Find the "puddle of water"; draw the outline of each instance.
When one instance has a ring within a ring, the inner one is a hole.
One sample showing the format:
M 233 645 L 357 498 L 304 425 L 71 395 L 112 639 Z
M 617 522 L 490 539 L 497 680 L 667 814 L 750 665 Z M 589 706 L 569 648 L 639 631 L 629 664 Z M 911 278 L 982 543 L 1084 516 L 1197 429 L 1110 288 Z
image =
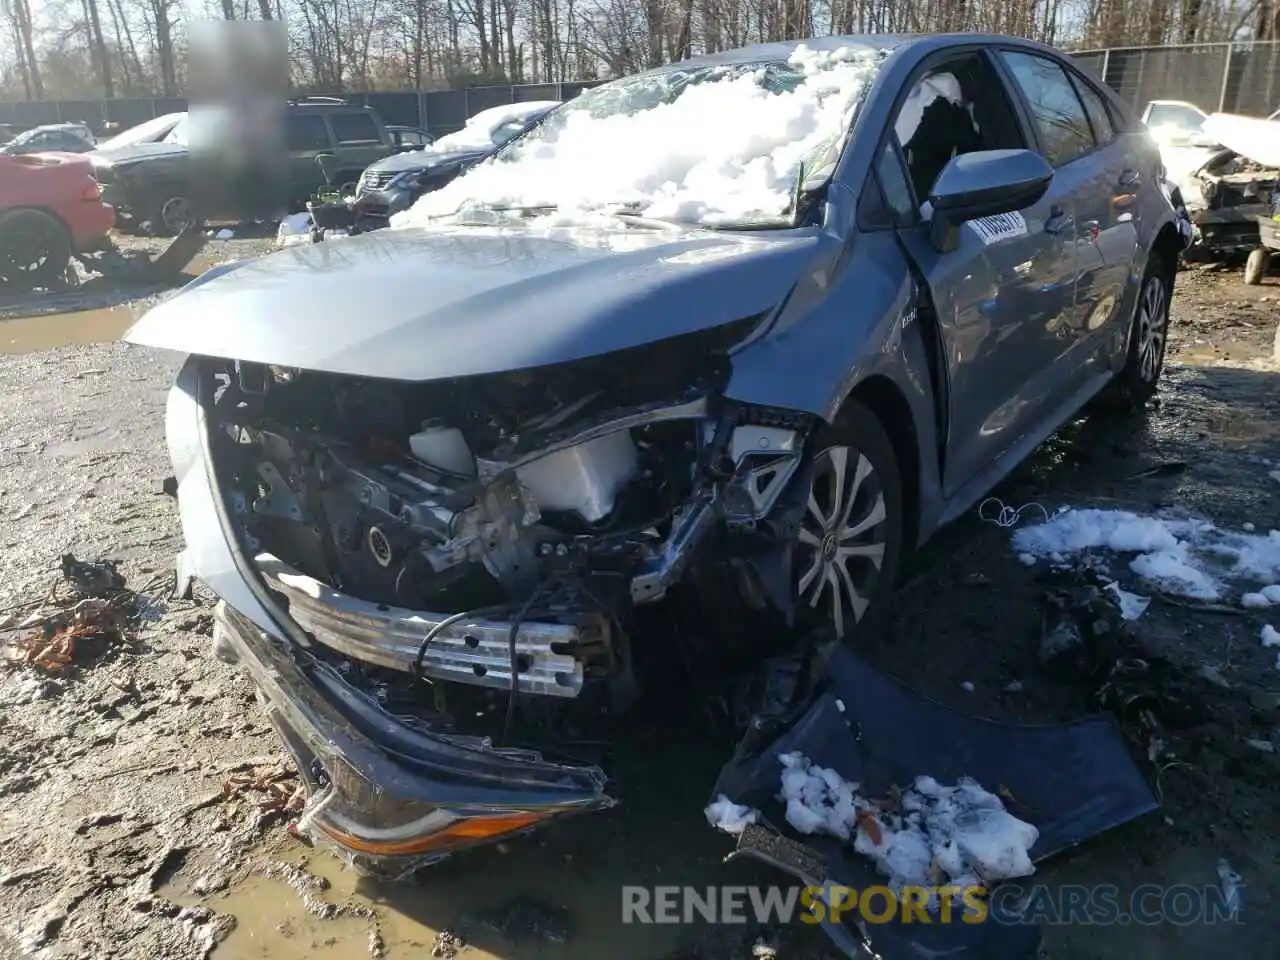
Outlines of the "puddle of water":
M 0 319 L 0 355 L 11 355 L 51 349 L 56 347 L 104 342 L 117 340 L 136 320 L 144 308 L 139 305 L 126 304 L 111 308 L 10 319 Z
M 723 864 L 732 840 L 708 827 L 703 812 L 707 788 L 724 748 L 717 744 L 667 748 L 657 756 L 624 767 L 625 781 L 632 784 L 623 807 L 570 820 L 501 845 L 464 852 L 426 869 L 413 882 L 387 883 L 362 878 L 328 850 L 304 848 L 290 841 L 284 848 L 251 854 L 254 871 L 221 892 L 202 897 L 190 893 L 195 871 L 181 872 L 161 895 L 183 905 L 200 905 L 235 918 L 236 926 L 214 951 L 211 960 L 369 960 L 371 932 L 379 931 L 387 960 L 429 959 L 439 931 L 458 933 L 467 943 L 458 960 L 658 960 L 685 946 L 692 930 L 684 923 L 623 923 L 623 886 L 688 886 L 701 890 L 727 884 L 788 884 L 784 875 L 748 864 Z M 280 862 L 303 866 L 307 875 L 327 881 L 327 889 L 316 889 L 271 867 Z M 336 906 L 338 915 L 327 920 L 315 914 L 325 903 Z M 634 781 L 646 770 L 650 778 Z
M 1207 418 L 1206 425 L 1212 440 L 1219 444 L 1229 446 L 1247 446 L 1264 440 L 1272 441 L 1280 437 L 1280 424 L 1263 420 L 1256 416 L 1251 416 L 1240 410 L 1227 409 L 1220 412 L 1216 412 Z
M 678 946 L 680 925 L 622 925 L 622 885 L 690 884 L 698 887 L 735 882 L 717 859 L 725 852 L 721 842 L 700 869 L 690 870 L 689 845 L 673 842 L 670 854 L 651 849 L 624 866 L 611 856 L 579 870 L 572 860 L 533 839 L 515 842 L 507 853 L 484 849 L 426 870 L 415 883 L 392 884 L 363 879 L 328 852 L 290 850 L 277 858 L 265 857 L 266 874 L 257 870 L 225 891 L 203 898 L 193 896 L 179 883 L 159 893 L 183 905 L 199 904 L 236 919 L 235 928 L 211 955 L 218 960 L 369 960 L 371 934 L 379 932 L 386 960 L 429 957 L 441 929 L 463 935 L 467 960 L 600 960 L 651 960 L 668 954 Z M 506 916 L 503 906 L 522 901 L 547 906 L 552 912 L 543 926 L 554 933 L 564 915 L 571 925 L 566 938 L 543 936 L 518 920 L 513 924 L 523 931 L 511 940 L 490 925 L 492 916 Z M 328 884 L 326 889 L 301 889 L 269 869 L 275 863 L 292 864 Z M 669 869 L 654 873 L 655 860 L 670 860 Z M 324 917 L 327 904 L 337 908 L 335 916 Z

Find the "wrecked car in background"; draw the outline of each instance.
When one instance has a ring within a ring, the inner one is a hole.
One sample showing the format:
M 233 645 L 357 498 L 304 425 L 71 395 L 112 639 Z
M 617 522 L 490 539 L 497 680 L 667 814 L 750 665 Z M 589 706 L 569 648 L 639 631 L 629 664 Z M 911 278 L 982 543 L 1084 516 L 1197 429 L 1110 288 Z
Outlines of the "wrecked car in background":
M 1280 122 L 1225 114 L 1213 114 L 1203 124 L 1204 134 L 1222 147 L 1210 151 L 1206 160 L 1177 178 L 1196 231 L 1194 247 L 1207 254 L 1221 256 L 1245 256 L 1261 249 L 1258 219 L 1273 217 L 1280 199 Z
M 600 730 L 604 717 L 633 711 L 651 679 L 678 662 L 671 635 L 640 630 L 643 616 L 677 591 L 724 621 L 737 609 L 762 628 L 702 638 L 719 671 L 805 638 L 837 651 L 867 631 L 889 596 L 903 556 L 963 511 L 1090 399 L 1130 408 L 1152 397 L 1160 377 L 1180 239 L 1154 145 L 1117 99 L 1049 48 L 1017 39 L 968 36 L 833 38 L 733 50 L 616 81 L 581 94 L 487 161 L 392 219 L 393 228 L 214 268 L 142 318 L 125 339 L 190 354 L 170 395 L 166 424 L 186 541 L 181 567 L 218 593 L 217 647 L 252 673 L 312 792 L 302 828 L 368 866 L 398 874 L 466 846 L 612 803 L 605 771 L 570 749 L 571 730 Z
M 558 105 L 560 101 L 531 101 L 495 107 L 482 111 L 469 119 L 463 129 L 429 143 L 423 149 L 399 153 L 375 162 L 361 174 L 356 190 L 355 215 L 365 222 L 367 230 L 383 226 L 387 218 L 406 209 L 424 193 L 439 189 L 468 169 L 492 155 L 509 141 L 520 135 Z

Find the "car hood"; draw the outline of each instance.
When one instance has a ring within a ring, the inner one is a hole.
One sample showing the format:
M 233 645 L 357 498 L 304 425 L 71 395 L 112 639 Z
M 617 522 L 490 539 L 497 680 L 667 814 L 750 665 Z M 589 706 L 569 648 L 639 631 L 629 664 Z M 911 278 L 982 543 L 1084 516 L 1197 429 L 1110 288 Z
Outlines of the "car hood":
M 454 166 L 468 161 L 482 159 L 492 151 L 482 150 L 470 150 L 439 152 L 432 152 L 428 146 L 424 150 L 393 154 L 374 163 L 367 169 L 371 172 L 390 172 L 399 173 L 409 171 L 417 171 Z
M 129 342 L 184 352 L 344 374 L 417 381 L 509 371 L 595 356 L 725 324 L 766 311 L 782 300 L 827 238 L 814 229 L 742 234 L 626 227 L 601 230 L 470 227 L 378 230 L 352 238 L 296 246 L 228 268 L 215 268 L 145 314 L 124 338 Z
M 1212 115 L 1204 121 L 1203 131 L 1225 147 L 1246 158 L 1264 166 L 1280 168 L 1280 121 L 1275 121 L 1221 113 Z
M 181 155 L 187 153 L 187 147 L 181 144 L 161 142 L 132 144 L 108 150 L 99 149 L 88 153 L 95 165 L 118 165 L 155 158 Z

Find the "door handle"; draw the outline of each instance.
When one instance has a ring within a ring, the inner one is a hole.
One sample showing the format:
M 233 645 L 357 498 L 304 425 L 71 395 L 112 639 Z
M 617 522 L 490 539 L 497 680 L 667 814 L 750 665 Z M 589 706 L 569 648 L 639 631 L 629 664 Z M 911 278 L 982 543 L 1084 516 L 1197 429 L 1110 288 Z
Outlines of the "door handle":
M 1125 189 L 1131 188 L 1140 184 L 1142 179 L 1141 172 L 1136 169 L 1125 169 L 1120 175 L 1118 182 L 1118 186 Z
M 1045 222 L 1044 231 L 1051 234 L 1058 234 L 1068 229 L 1072 223 L 1072 219 L 1060 206 L 1055 204 L 1050 208 L 1049 215 Z

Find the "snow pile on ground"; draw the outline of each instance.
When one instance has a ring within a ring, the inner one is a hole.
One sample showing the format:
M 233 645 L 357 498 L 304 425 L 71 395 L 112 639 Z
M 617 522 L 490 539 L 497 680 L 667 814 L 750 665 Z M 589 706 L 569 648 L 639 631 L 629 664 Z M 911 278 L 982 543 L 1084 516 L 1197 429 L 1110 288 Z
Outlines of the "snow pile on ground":
M 1166 593 L 1205 601 L 1218 599 L 1225 591 L 1224 578 L 1245 579 L 1268 585 L 1260 595 L 1280 595 L 1270 588 L 1280 582 L 1280 531 L 1256 534 L 1224 530 L 1209 521 L 1191 518 L 1165 518 L 1145 516 L 1122 510 L 1064 509 L 1045 522 L 1014 531 L 1013 544 L 1021 559 L 1046 559 L 1057 566 L 1069 566 L 1088 551 L 1099 550 L 1136 554 L 1129 564 L 1131 570 Z
M 853 112 L 878 70 L 879 56 L 861 47 L 818 52 L 801 46 L 793 53 L 781 79 L 776 69 L 708 70 L 627 79 L 584 93 L 556 111 L 499 159 L 484 163 L 392 218 L 392 227 L 422 226 L 437 217 L 466 213 L 473 208 L 549 207 L 564 212 L 581 212 L 613 205 L 653 218 L 708 223 L 776 217 L 788 211 L 802 161 L 810 174 L 834 159 Z
M 853 842 L 854 851 L 871 858 L 896 891 L 906 885 L 975 884 L 1031 875 L 1035 869 L 1028 853 L 1039 837 L 1037 828 L 1007 813 L 1000 799 L 969 778 L 963 778 L 954 786 L 943 786 L 929 776 L 918 777 L 912 786 L 901 793 L 896 810 L 859 796 L 857 783 L 847 781 L 834 770 L 814 765 L 800 752 L 782 754 L 781 799 L 786 805 L 786 821 L 801 834 L 822 833 Z
M 228 240 L 233 239 L 235 235 L 234 230 L 227 228 L 222 228 L 216 232 L 215 239 L 220 240 Z
M 722 794 L 705 809 L 704 813 L 710 825 L 729 834 L 741 834 L 746 826 L 757 822 L 759 812 L 755 809 L 734 803 Z
M 294 245 L 311 243 L 311 237 L 312 219 L 310 214 L 303 212 L 288 215 L 281 220 L 278 228 L 276 244 L 278 248 L 282 248 Z M 348 230 L 341 228 L 325 228 L 324 233 L 324 240 L 329 240 L 349 238 L 350 234 Z
M 310 214 L 305 212 L 286 215 L 280 222 L 277 233 L 277 246 L 284 247 L 301 243 L 309 243 L 312 220 Z
M 1241 604 L 1246 608 L 1261 609 L 1280 604 L 1280 584 L 1268 586 L 1257 592 L 1247 592 L 1241 596 Z
M 1115 599 L 1122 619 L 1130 621 L 1138 619 L 1150 605 L 1150 598 L 1122 589 L 1118 583 L 1112 582 L 1107 584 L 1103 589 Z

